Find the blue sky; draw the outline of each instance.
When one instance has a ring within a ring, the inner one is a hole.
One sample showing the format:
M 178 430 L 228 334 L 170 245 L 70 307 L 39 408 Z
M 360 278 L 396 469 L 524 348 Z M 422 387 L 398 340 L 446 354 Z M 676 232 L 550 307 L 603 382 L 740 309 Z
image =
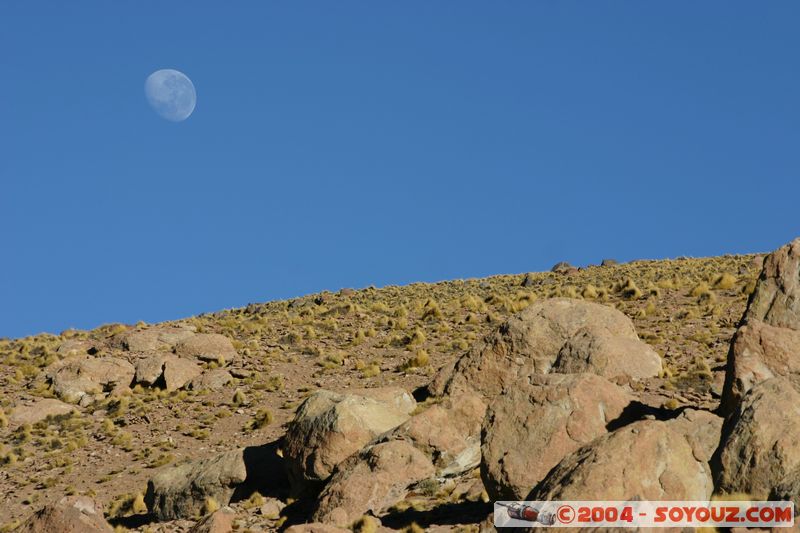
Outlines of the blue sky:
M 393 2 L 42 2 L 0 2 L 0 336 L 12 337 L 112 322 L 158 321 L 324 290 L 545 270 L 561 259 L 583 266 L 609 256 L 622 260 L 768 251 L 800 234 L 800 104 L 800 5 L 796 2 L 485 1 Z M 199 97 L 194 114 L 183 123 L 167 122 L 149 108 L 142 89 L 147 75 L 161 68 L 176 68 L 192 78 Z

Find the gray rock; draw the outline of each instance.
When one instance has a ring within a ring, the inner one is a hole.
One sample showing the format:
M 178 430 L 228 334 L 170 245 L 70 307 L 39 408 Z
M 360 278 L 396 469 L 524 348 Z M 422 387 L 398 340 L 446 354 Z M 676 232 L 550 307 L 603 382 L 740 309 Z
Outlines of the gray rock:
M 757 383 L 776 376 L 797 375 L 800 371 L 800 285 L 800 238 L 782 247 L 766 257 L 754 291 L 751 295 L 739 328 L 734 337 L 729 351 L 725 385 L 723 389 L 721 411 L 726 414 L 733 412 L 744 394 Z
M 551 272 L 556 273 L 565 273 L 569 271 L 574 268 L 574 267 L 567 262 L 559 262 L 551 268 Z
M 158 520 L 162 521 L 193 517 L 202 509 L 207 498 L 212 498 L 222 505 L 228 505 L 236 493 L 247 494 L 263 486 L 274 488 L 285 485 L 284 474 L 276 443 L 271 443 L 263 446 L 243 448 L 224 453 L 216 456 L 162 469 L 150 479 L 144 501 L 152 515 Z

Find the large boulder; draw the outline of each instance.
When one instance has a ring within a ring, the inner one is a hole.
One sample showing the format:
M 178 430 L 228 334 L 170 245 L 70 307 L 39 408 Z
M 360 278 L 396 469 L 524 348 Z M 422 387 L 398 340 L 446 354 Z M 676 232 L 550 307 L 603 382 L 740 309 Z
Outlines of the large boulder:
M 555 500 L 595 500 L 601 495 L 606 500 L 687 500 L 704 501 L 709 499 L 714 489 L 709 464 L 696 458 L 692 447 L 684 436 L 667 422 L 654 420 L 642 420 L 625 426 L 598 438 L 565 457 L 525 499 L 534 501 Z
M 728 357 L 728 364 L 722 398 L 722 413 L 731 414 L 744 394 L 756 384 L 769 378 L 800 373 L 800 239 L 796 239 L 766 257 L 754 291 L 751 295 L 739 328 L 732 341 Z
M 658 376 L 662 370 L 661 357 L 646 343 L 636 338 L 614 335 L 607 332 L 596 332 L 589 329 L 582 329 L 563 345 L 551 371 L 555 373 L 578 373 L 591 372 L 610 379 L 621 377 L 640 379 Z
M 482 398 L 475 393 L 446 398 L 415 415 L 382 438 L 389 440 L 405 440 L 423 452 L 433 461 L 439 477 L 453 476 L 476 468 L 480 462 L 480 436 L 481 422 L 485 414 L 486 406 Z
M 729 352 L 722 400 L 723 412 L 730 415 L 744 394 L 756 384 L 772 377 L 800 374 L 800 329 L 794 329 L 772 326 L 758 320 L 751 320 L 742 324 L 734 335 Z
M 84 396 L 108 392 L 117 393 L 129 389 L 133 381 L 135 373 L 134 365 L 123 359 L 108 357 L 74 356 L 54 363 L 45 369 L 45 376 L 52 384 L 55 394 L 64 401 L 71 403 L 76 403 L 82 400 Z
M 104 519 L 102 505 L 85 496 L 69 496 L 63 498 L 56 503 L 48 505 L 38 511 L 27 520 L 17 531 L 21 533 L 113 533 L 113 529 Z
M 426 455 L 407 442 L 396 440 L 391 440 L 370 446 L 341 463 L 321 494 L 312 519 L 316 521 L 346 527 L 363 515 L 369 512 L 375 515 L 404 498 L 409 486 L 432 476 L 436 470 Z
M 453 365 L 443 368 L 434 379 L 429 387 L 429 391 L 436 396 L 474 390 L 488 398 L 493 398 L 509 385 L 521 377 L 550 372 L 565 344 L 578 334 L 638 340 L 632 321 L 618 310 L 601 304 L 566 298 L 555 298 L 535 302 L 520 313 L 510 318 L 495 331 L 476 344 Z
M 358 451 L 377 436 L 398 426 L 410 418 L 405 409 L 398 408 L 394 400 L 380 401 L 360 395 L 342 394 L 321 390 L 311 395 L 300 406 L 285 435 L 283 450 L 290 482 L 295 495 L 310 494 L 319 490 L 323 482 L 328 479 L 337 465 L 352 454 Z
M 170 520 L 194 517 L 203 507 L 208 497 L 212 498 L 221 505 L 228 505 L 237 492 L 244 495 L 263 486 L 274 488 L 284 484 L 282 463 L 275 442 L 263 446 L 238 449 L 223 453 L 216 456 L 162 469 L 149 480 L 145 500 L 148 510 L 158 520 Z
M 522 500 L 565 456 L 606 433 L 608 424 L 618 420 L 633 400 L 622 388 L 597 375 L 590 374 L 532 376 L 530 383 L 520 381 L 490 405 L 483 423 L 481 474 L 488 494 L 495 500 Z
M 751 296 L 744 316 L 745 320 L 757 319 L 776 327 L 782 327 L 796 330 L 800 324 L 800 237 L 780 248 L 765 258 L 762 271 L 757 281 L 755 290 Z
M 188 358 L 196 358 L 204 361 L 222 363 L 228 363 L 236 359 L 237 353 L 230 339 L 224 335 L 218 334 L 196 334 L 176 344 L 174 350 L 177 355 Z
M 791 474 L 800 468 L 800 377 L 775 377 L 754 385 L 745 395 L 726 423 L 719 451 L 719 464 L 716 469 L 718 488 L 724 492 L 746 493 L 757 499 L 766 499 L 772 491 L 782 486 L 783 493 L 792 485 Z
M 56 416 L 65 415 L 76 411 L 76 407 L 56 399 L 49 398 L 47 399 L 37 399 L 30 403 L 23 404 L 16 406 L 9 416 L 9 421 L 11 429 L 26 424 L 34 425 L 50 416 Z

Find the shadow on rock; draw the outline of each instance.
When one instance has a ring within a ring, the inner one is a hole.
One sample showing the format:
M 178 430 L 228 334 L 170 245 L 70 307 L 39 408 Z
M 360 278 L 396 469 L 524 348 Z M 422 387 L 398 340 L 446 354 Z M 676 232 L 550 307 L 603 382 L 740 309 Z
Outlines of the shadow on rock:
M 478 523 L 485 519 L 487 515 L 493 511 L 493 504 L 491 503 L 465 501 L 457 503 L 445 503 L 429 510 L 421 511 L 410 508 L 403 511 L 392 512 L 380 518 L 383 525 L 393 529 L 401 529 L 409 526 L 413 523 L 425 528 L 435 525 L 455 525 L 469 523 Z
M 683 409 L 677 409 L 673 410 L 662 407 L 656 407 L 637 401 L 633 401 L 626 406 L 620 416 L 608 422 L 606 428 L 609 432 L 614 431 L 630 424 L 648 417 L 656 420 L 665 421 L 677 418 L 682 413 Z
M 231 499 L 232 503 L 247 499 L 255 492 L 259 492 L 262 496 L 275 497 L 284 500 L 288 494 L 288 480 L 283 459 L 278 453 L 281 443 L 280 439 L 263 445 L 244 448 L 243 459 L 247 473 L 245 481 L 236 488 Z

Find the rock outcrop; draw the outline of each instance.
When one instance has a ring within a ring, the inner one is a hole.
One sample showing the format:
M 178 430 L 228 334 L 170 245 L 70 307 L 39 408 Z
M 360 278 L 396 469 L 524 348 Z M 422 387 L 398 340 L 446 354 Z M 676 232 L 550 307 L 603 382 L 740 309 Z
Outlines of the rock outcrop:
M 129 389 L 134 379 L 135 371 L 134 366 L 126 360 L 120 358 L 106 357 L 94 357 L 86 355 L 69 357 L 54 363 L 45 369 L 45 376 L 52 384 L 54 393 L 65 402 L 78 403 L 86 396 L 108 393 L 120 393 Z
M 221 505 L 228 505 L 236 492 L 246 493 L 262 486 L 273 487 L 285 485 L 283 468 L 277 452 L 276 442 L 261 446 L 238 449 L 215 456 L 163 469 L 155 474 L 148 483 L 145 502 L 151 514 L 158 520 L 168 520 L 193 517 L 204 507 L 207 498 L 212 498 Z
M 92 354 L 97 350 L 99 342 L 87 339 L 68 339 L 59 345 L 56 351 L 59 355 L 66 357 L 71 356 Z
M 230 372 L 222 368 L 218 368 L 204 372 L 190 381 L 188 387 L 193 390 L 207 390 L 212 391 L 221 389 L 232 382 L 234 379 Z
M 800 239 L 796 239 L 767 256 L 741 322 L 730 347 L 726 377 L 722 398 L 722 413 L 731 414 L 744 394 L 756 384 L 771 377 L 792 375 L 800 373 Z
M 198 377 L 204 371 L 195 361 L 170 354 L 157 354 L 142 358 L 136 362 L 135 367 L 136 372 L 135 381 L 147 386 L 161 385 L 167 390 L 176 390 L 181 388 L 192 380 Z
M 413 484 L 432 477 L 441 478 L 460 475 L 477 467 L 480 462 L 480 420 L 485 410 L 483 399 L 475 394 L 463 394 L 456 399 L 447 398 L 415 415 L 393 430 L 380 435 L 362 449 L 339 464 L 319 497 L 314 519 L 339 525 L 347 525 L 367 512 L 377 513 L 402 499 Z
M 757 499 L 766 499 L 774 490 L 784 494 L 794 483 L 792 477 L 800 467 L 800 377 L 774 377 L 755 385 L 744 395 L 742 400 L 726 422 L 723 439 L 720 446 L 717 479 L 718 488 L 724 492 L 746 493 Z M 792 493 L 791 498 L 797 501 L 797 493 Z
M 287 533 L 350 533 L 351 529 L 339 527 L 332 525 L 315 522 L 313 523 L 308 523 L 295 525 L 291 526 L 284 531 Z

